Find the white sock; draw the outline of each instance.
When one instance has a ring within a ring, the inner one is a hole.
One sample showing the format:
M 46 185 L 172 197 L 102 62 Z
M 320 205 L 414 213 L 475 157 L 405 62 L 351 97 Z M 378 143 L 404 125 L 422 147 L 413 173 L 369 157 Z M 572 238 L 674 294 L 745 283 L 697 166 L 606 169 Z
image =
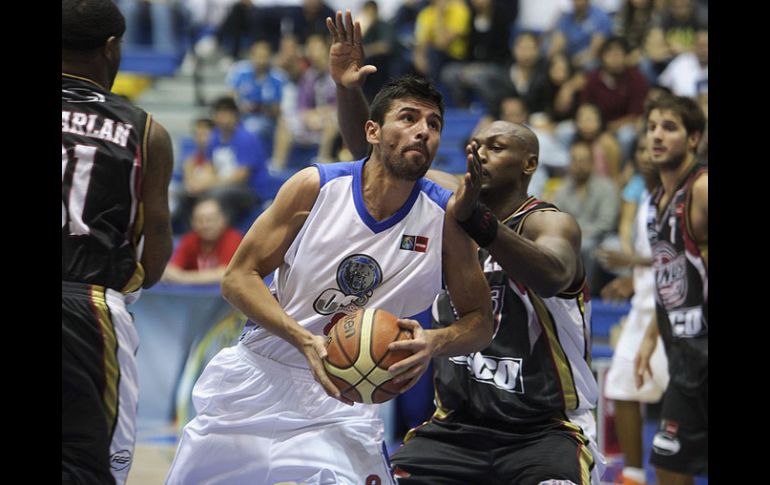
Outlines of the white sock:
M 624 467 L 622 472 L 624 476 L 643 484 L 646 483 L 646 474 L 644 470 L 640 468 L 632 467 Z

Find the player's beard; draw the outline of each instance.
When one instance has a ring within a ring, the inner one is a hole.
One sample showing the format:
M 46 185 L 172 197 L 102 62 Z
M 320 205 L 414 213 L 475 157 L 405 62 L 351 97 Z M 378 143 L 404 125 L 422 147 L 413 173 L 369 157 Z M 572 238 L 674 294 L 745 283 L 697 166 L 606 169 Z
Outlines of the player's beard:
M 662 170 L 674 170 L 676 169 L 686 162 L 688 153 L 686 148 L 678 153 L 669 152 L 669 156 L 668 156 L 662 161 L 658 164 L 658 168 Z
M 397 155 L 393 154 L 393 156 L 383 158 L 384 165 L 390 174 L 398 178 L 412 181 L 416 181 L 425 175 L 430 167 L 432 161 L 429 157 L 427 147 L 420 145 L 411 145 L 402 149 Z M 407 153 L 413 149 L 417 149 L 422 153 L 425 158 L 426 162 L 421 164 L 411 161 L 407 159 Z

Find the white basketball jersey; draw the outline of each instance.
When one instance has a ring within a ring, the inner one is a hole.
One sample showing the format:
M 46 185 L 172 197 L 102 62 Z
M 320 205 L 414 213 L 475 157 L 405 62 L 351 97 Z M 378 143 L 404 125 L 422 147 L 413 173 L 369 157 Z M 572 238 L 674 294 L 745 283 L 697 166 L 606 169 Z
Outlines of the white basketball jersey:
M 651 266 L 634 265 L 633 270 L 633 278 L 634 294 L 631 301 L 632 306 L 647 311 L 652 312 L 655 306 L 654 293 L 654 280 Z M 637 209 L 635 222 L 636 226 L 635 228 L 634 251 L 637 256 L 651 258 L 652 254 L 647 233 L 647 209 L 649 206 L 651 194 L 645 189 Z
M 343 316 L 360 308 L 381 308 L 403 318 L 411 317 L 428 308 L 442 287 L 442 236 L 446 205 L 452 193 L 423 177 L 417 181 L 409 198 L 397 213 L 382 221 L 376 221 L 369 213 L 362 197 L 362 171 L 366 158 L 355 162 L 315 165 L 320 173 L 320 192 L 311 211 L 276 272 L 270 288 L 286 313 L 315 335 L 327 334 L 334 323 Z M 240 342 L 256 354 L 293 366 L 307 367 L 306 359 L 292 345 L 261 327 L 258 322 L 248 321 Z

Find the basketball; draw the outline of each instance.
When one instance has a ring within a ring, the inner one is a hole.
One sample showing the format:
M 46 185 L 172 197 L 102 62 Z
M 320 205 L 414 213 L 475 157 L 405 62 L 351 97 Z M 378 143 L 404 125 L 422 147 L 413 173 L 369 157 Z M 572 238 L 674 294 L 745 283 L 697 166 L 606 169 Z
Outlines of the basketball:
M 370 404 L 385 402 L 397 396 L 404 382 L 394 384 L 391 380 L 396 376 L 386 371 L 391 365 L 411 355 L 410 350 L 390 351 L 387 346 L 393 341 L 411 339 L 411 332 L 398 327 L 396 316 L 384 310 L 371 308 L 359 310 L 340 319 L 330 331 L 327 341 L 327 357 L 324 362 L 327 373 L 332 381 L 340 390 L 343 396 L 355 402 Z

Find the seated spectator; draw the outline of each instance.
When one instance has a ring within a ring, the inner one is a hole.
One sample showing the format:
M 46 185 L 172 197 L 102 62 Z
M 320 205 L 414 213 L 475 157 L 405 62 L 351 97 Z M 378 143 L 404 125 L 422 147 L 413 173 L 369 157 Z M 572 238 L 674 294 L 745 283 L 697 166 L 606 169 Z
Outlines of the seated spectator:
M 271 148 L 276 124 L 280 111 L 283 81 L 283 75 L 271 68 L 272 49 L 268 41 L 257 41 L 250 47 L 250 60 L 234 63 L 225 81 L 239 109 L 244 127 L 250 132 L 258 136 L 266 148 Z
M 329 40 L 325 35 L 311 34 L 305 47 L 305 54 L 310 64 L 301 76 L 298 83 L 296 98 L 293 106 L 283 105 L 281 118 L 276 129 L 272 162 L 272 169 L 284 169 L 288 163 L 293 145 L 307 147 L 318 146 L 317 160 L 323 163 L 333 161 L 332 144 L 337 133 L 336 104 L 336 87 L 329 73 Z
M 184 187 L 187 192 L 193 195 L 200 195 L 205 188 L 209 185 L 208 182 L 211 178 L 216 176 L 214 167 L 206 152 L 215 126 L 213 121 L 208 118 L 201 118 L 194 121 L 193 134 L 194 150 L 185 159 L 183 165 L 183 177 Z
M 369 103 L 385 84 L 400 68 L 394 64 L 400 62 L 399 57 L 401 53 L 395 38 L 393 26 L 379 17 L 378 3 L 374 0 L 367 0 L 363 5 L 361 12 L 360 19 L 365 56 L 364 63 L 377 66 L 377 72 L 369 75 L 363 89 Z
M 176 227 L 184 223 L 189 216 L 192 207 L 198 198 L 205 195 L 217 197 L 230 220 L 236 221 L 251 212 L 260 201 L 260 190 L 269 175 L 265 166 L 265 156 L 263 147 L 258 138 L 243 128 L 239 121 L 238 109 L 233 98 L 224 97 L 217 100 L 212 107 L 215 127 L 211 134 L 211 138 L 205 152 L 205 157 L 212 162 L 213 172 L 207 169 L 207 177 L 201 177 L 197 186 L 196 194 L 184 193 L 180 199 L 178 209 L 173 218 Z
M 595 174 L 605 176 L 615 182 L 619 189 L 621 185 L 621 149 L 617 140 L 607 130 L 602 114 L 596 105 L 589 103 L 582 103 L 577 110 L 575 121 L 575 135 L 573 141 L 582 141 L 588 143 L 592 149 L 594 163 L 593 170 Z
M 417 17 L 415 27 L 415 44 L 413 52 L 414 66 L 417 72 L 427 77 L 437 79 L 446 62 L 466 60 L 468 54 L 471 12 L 467 4 L 461 0 L 431 0 L 429 5 L 421 10 Z
M 587 70 L 595 68 L 599 62 L 599 50 L 601 46 L 612 31 L 612 18 L 600 8 L 590 4 L 590 0 L 572 0 L 573 8 L 571 12 L 564 12 L 560 17 L 553 32 L 548 53 L 549 57 L 559 52 L 566 54 L 570 60 L 572 65 L 578 68 Z
M 638 68 L 627 64 L 628 44 L 622 37 L 612 36 L 602 45 L 600 53 L 601 66 L 588 74 L 586 84 L 581 95 L 581 102 L 589 102 L 598 106 L 607 125 L 607 130 L 616 137 L 621 149 L 621 159 L 626 160 L 632 156 L 631 145 L 635 138 L 644 109 L 644 101 L 650 85 Z
M 675 57 L 662 72 L 658 78 L 658 83 L 670 89 L 676 95 L 697 98 L 702 91 L 704 84 L 707 92 L 708 78 L 708 30 L 697 30 L 694 51 L 683 52 Z
M 613 234 L 617 227 L 619 212 L 619 197 L 615 186 L 608 178 L 593 173 L 593 157 L 590 145 L 584 142 L 575 142 L 570 149 L 570 162 L 567 179 L 556 193 L 552 201 L 560 209 L 574 216 L 580 226 L 582 238 L 581 251 L 590 289 L 595 296 L 604 285 L 600 278 L 606 277 L 595 260 L 594 252 L 603 242 L 606 237 Z
M 220 282 L 228 264 L 235 252 L 242 238 L 242 234 L 230 226 L 220 204 L 216 198 L 211 197 L 200 200 L 194 207 L 191 222 L 192 230 L 183 235 L 168 264 L 161 280 L 168 283 L 193 284 L 212 284 Z
M 454 105 L 465 108 L 475 99 L 484 102 L 486 110 L 490 112 L 495 110 L 501 99 L 507 93 L 523 95 L 513 88 L 509 89 L 509 69 L 513 71 L 512 60 L 512 50 L 508 48 L 507 41 L 511 27 L 510 7 L 502 2 L 491 0 L 474 0 L 470 2 L 472 16 L 469 49 L 469 60 L 451 61 L 445 65 L 440 74 L 441 83 L 445 86 Z M 528 84 L 531 72 L 537 58 L 537 40 L 533 39 L 527 46 L 533 45 L 534 53 L 526 52 L 525 82 Z

